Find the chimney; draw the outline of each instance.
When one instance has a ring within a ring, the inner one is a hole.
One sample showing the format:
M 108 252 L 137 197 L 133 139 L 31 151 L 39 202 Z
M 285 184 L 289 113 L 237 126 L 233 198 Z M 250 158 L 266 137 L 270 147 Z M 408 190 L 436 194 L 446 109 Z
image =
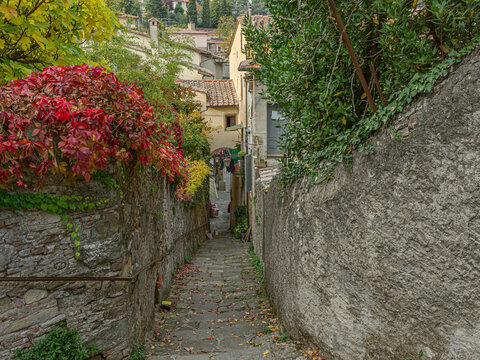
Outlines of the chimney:
M 195 30 L 196 28 L 195 23 L 191 22 L 189 22 L 188 25 L 188 30 Z
M 248 4 L 248 16 L 251 20 L 252 12 L 252 6 L 250 1 Z
M 152 17 L 149 21 L 150 36 L 153 43 L 158 47 L 158 30 L 159 22 L 157 19 L 153 18 Z

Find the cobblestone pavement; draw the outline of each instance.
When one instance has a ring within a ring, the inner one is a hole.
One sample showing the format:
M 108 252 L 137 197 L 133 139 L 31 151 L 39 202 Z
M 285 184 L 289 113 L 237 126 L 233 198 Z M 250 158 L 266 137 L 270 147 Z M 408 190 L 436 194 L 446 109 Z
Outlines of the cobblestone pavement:
M 172 286 L 170 298 L 172 302 L 172 310 L 168 312 L 157 312 L 155 332 L 149 336 L 147 346 L 150 360 L 174 359 L 179 360 L 196 359 L 200 360 L 207 359 L 304 359 L 303 355 L 280 333 L 277 320 L 273 318 L 258 275 L 251 265 L 247 250 L 248 246 L 235 239 L 228 229 L 227 192 L 220 192 L 220 199 L 216 200 L 220 208 L 221 215 L 212 221 L 212 228 L 219 230 L 219 237 L 206 242 L 201 249 L 193 258 L 191 263 L 179 271 Z

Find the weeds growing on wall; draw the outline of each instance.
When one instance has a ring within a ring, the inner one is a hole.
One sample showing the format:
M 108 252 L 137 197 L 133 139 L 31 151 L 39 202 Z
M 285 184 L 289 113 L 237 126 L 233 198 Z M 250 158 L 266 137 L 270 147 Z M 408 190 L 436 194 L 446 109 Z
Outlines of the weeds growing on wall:
M 252 266 L 254 267 L 256 271 L 259 275 L 261 279 L 261 284 L 265 283 L 264 282 L 263 266 L 260 260 L 255 252 L 254 247 L 252 242 L 250 242 L 249 245 L 248 253 L 250 256 Z
M 135 344 L 132 348 L 131 354 L 129 360 L 143 360 L 146 358 L 147 354 L 144 344 Z
M 279 0 L 266 0 L 274 22 L 266 27 L 246 21 L 247 52 L 260 66 L 252 71 L 268 88 L 266 95 L 270 101 L 281 105 L 284 116 L 289 120 L 285 126 L 285 133 L 281 138 L 281 147 L 284 152 L 282 179 L 288 184 L 300 176 L 310 175 L 313 181 L 321 181 L 330 176 L 335 165 L 351 161 L 353 150 L 374 151 L 368 143 L 369 136 L 398 112 L 419 93 L 431 91 L 435 80 L 447 73 L 449 67 L 479 44 L 480 1 L 476 0 L 400 0 L 394 1 L 374 0 L 360 1 L 354 0 L 336 1 L 337 7 L 366 78 L 373 92 L 379 112 L 374 115 L 369 107 L 367 99 L 341 37 L 335 20 L 325 0 L 290 2 Z M 370 64 L 375 68 L 387 105 L 383 106 L 374 84 Z
M 231 229 L 236 239 L 241 239 L 248 229 L 249 223 L 248 225 L 247 209 L 245 205 L 239 205 L 241 206 L 236 206 L 234 211 L 236 223 Z
M 52 331 L 47 334 L 44 338 L 34 343 L 30 348 L 24 349 L 18 349 L 14 351 L 14 360 L 56 360 L 60 359 L 79 360 L 84 360 L 94 355 L 97 351 L 96 346 L 92 345 L 85 345 L 78 335 L 75 329 L 68 329 L 64 323 L 60 323 L 58 326 L 54 327 Z

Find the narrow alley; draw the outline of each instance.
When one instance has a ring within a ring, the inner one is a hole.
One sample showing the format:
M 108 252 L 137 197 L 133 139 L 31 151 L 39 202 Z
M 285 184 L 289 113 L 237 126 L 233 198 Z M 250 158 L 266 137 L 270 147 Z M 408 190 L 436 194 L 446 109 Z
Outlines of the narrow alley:
M 273 316 L 258 275 L 250 262 L 247 245 L 235 239 L 228 228 L 229 215 L 227 211 L 229 192 L 219 191 L 219 199 L 214 200 L 220 208 L 220 216 L 212 220 L 212 229 L 219 231 L 219 236 L 206 242 L 189 264 L 179 271 L 172 285 L 170 299 L 173 308 L 168 312 L 157 312 L 155 332 L 148 338 L 147 350 L 150 360 L 185 359 L 304 359 L 302 355 L 280 330 L 277 321 Z

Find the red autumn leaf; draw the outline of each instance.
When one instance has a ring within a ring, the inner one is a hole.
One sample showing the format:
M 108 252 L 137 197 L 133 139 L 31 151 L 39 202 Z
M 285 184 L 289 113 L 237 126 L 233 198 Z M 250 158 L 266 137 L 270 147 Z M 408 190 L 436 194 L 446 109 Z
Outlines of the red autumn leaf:
M 0 88 L 0 102 L 2 106 L 0 116 L 3 132 L 0 136 L 0 186 L 12 179 L 20 180 L 23 175 L 22 169 L 31 168 L 39 178 L 39 184 L 48 172 L 63 173 L 67 176 L 83 175 L 88 182 L 92 174 L 99 169 L 104 169 L 109 162 L 117 160 L 126 163 L 136 159 L 141 166 L 152 166 L 171 181 L 180 181 L 180 187 L 184 187 L 187 179 L 187 173 L 183 157 L 182 140 L 182 129 L 178 123 L 164 124 L 155 119 L 152 106 L 145 101 L 141 91 L 134 86 L 123 84 L 112 73 L 106 73 L 102 67 L 79 66 L 49 67 L 38 73 L 34 73 Z M 31 137 L 36 137 L 41 141 L 36 141 Z

